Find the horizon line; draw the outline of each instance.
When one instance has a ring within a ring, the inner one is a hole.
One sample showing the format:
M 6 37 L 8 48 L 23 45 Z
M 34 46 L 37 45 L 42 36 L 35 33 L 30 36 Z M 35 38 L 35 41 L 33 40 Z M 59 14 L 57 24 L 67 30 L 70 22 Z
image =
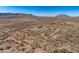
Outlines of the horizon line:
M 41 15 L 35 15 L 31 13 L 24 13 L 12 12 L 0 12 L 0 13 L 4 13 L 5 15 L 5 13 L 12 14 L 10 13 L 17 14 L 26 14 L 35 16 L 46 17 L 54 17 L 60 15 L 65 15 L 70 17 L 79 17 L 79 15 L 75 15 L 75 16 L 73 14 L 73 16 L 61 13 L 59 14 L 49 16 Z

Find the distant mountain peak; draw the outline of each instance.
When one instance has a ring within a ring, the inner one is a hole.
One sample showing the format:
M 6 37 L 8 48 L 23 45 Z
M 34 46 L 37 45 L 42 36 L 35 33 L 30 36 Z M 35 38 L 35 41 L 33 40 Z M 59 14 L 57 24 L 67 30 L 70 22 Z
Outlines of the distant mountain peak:
M 28 14 L 22 13 L 0 13 L 0 16 L 5 15 L 23 15 L 30 16 L 34 16 L 32 14 Z
M 4 18 L 2 19 L 7 18 L 19 18 L 30 17 L 28 18 L 35 17 L 31 14 L 28 14 L 20 13 L 0 13 L 0 17 L 1 19 Z
M 69 16 L 64 14 L 60 14 L 56 16 L 54 16 L 60 18 L 69 17 Z

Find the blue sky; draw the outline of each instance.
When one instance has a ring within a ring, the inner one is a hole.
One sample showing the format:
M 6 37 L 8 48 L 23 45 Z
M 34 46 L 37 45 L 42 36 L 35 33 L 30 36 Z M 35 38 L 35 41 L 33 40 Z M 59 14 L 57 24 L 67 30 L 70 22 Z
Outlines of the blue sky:
M 35 15 L 40 16 L 54 16 L 60 14 L 65 14 L 71 16 L 79 16 L 79 6 L 0 6 L 0 13 L 26 13 Z

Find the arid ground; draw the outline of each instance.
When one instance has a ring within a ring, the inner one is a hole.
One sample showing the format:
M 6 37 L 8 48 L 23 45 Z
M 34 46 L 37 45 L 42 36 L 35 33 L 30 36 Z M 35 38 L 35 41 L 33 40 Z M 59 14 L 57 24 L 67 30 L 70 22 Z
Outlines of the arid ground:
M 0 18 L 0 53 L 78 53 L 79 51 L 79 17 L 69 17 L 65 15 L 59 15 L 55 17 L 42 17 L 32 16 L 32 15 L 28 17 L 16 18 Z

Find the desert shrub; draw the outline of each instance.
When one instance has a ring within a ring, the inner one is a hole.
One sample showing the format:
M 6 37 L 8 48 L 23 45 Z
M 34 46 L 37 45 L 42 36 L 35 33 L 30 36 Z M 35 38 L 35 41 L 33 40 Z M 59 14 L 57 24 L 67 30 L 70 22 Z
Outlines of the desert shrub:
M 0 50 L 5 50 L 2 48 L 0 48 Z
M 63 49 L 56 49 L 52 52 L 57 53 L 70 53 L 72 52 L 67 50 L 67 49 L 61 48 Z
M 8 37 L 8 34 L 4 32 L 0 32 L 0 40 L 3 40 Z
M 27 48 L 22 48 L 21 51 L 25 51 L 26 49 Z
M 6 46 L 6 49 L 10 49 L 12 47 L 10 46 Z

